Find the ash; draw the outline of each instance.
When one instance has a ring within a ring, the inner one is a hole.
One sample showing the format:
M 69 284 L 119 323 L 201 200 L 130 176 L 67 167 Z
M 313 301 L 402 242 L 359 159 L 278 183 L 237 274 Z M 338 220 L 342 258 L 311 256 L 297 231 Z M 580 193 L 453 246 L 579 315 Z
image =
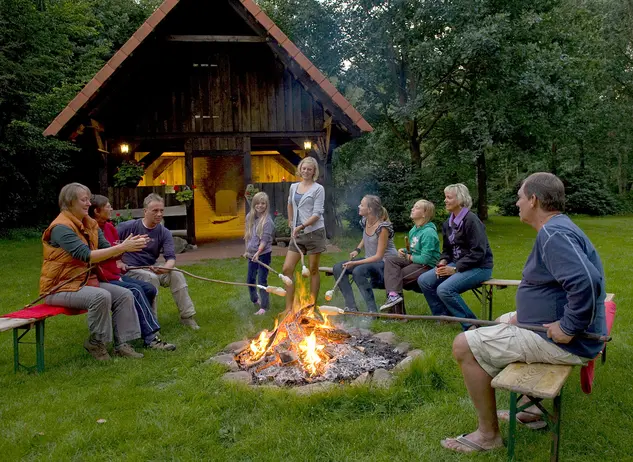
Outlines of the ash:
M 249 369 L 253 376 L 253 382 L 260 385 L 273 383 L 278 386 L 295 386 L 324 381 L 339 382 L 349 382 L 365 372 L 371 372 L 377 369 L 392 369 L 407 355 L 394 352 L 394 347 L 372 337 L 358 337 L 352 336 L 343 343 L 330 343 L 325 349 L 331 358 L 324 366 L 321 374 L 312 377 L 297 363 L 286 365 L 271 365 L 262 369 L 260 366 Z

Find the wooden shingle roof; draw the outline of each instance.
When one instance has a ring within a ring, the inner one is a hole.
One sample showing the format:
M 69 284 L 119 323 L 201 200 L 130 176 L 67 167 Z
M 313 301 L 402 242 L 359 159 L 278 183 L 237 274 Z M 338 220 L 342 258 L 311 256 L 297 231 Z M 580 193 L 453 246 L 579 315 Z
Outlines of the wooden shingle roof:
M 101 69 L 57 116 L 44 131 L 45 136 L 56 136 L 86 104 L 96 95 L 99 90 L 136 49 L 155 29 L 181 0 L 165 0 Z M 279 45 L 279 49 L 286 53 L 310 78 L 354 124 L 362 132 L 369 132 L 373 130 L 371 126 L 363 117 L 336 88 L 281 30 L 253 0 L 238 0 L 248 12 L 266 31 L 267 35 Z

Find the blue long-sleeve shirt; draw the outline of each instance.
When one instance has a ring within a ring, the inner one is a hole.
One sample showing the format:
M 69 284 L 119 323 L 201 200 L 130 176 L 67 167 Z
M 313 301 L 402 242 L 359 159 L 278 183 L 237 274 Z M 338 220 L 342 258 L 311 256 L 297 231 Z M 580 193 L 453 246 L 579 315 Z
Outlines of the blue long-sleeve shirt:
M 523 270 L 522 281 L 516 294 L 517 322 L 529 324 L 544 324 L 560 320 L 560 327 L 567 335 L 575 335 L 584 331 L 606 335 L 606 329 L 604 300 L 606 295 L 604 272 L 600 258 L 595 248 L 586 235 L 565 215 L 560 214 L 553 217 L 538 231 L 536 241 Z M 593 358 L 601 351 L 604 343 L 575 336 L 569 344 L 556 344 L 564 350 L 582 357 Z M 543 337 L 547 339 L 547 333 L 539 333 Z

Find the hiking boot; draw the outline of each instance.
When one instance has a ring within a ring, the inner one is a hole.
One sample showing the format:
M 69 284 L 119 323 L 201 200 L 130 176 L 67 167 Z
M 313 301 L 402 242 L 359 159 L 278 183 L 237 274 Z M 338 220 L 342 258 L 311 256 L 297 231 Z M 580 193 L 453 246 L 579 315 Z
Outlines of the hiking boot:
M 403 302 L 403 297 L 401 295 L 397 294 L 395 295 L 389 295 L 385 303 L 380 307 L 380 311 L 382 312 L 386 312 L 391 311 L 390 308 L 391 308 L 399 303 Z
M 135 351 L 128 343 L 124 343 L 115 348 L 114 353 L 117 356 L 131 358 L 139 359 L 144 357 L 144 355 Z
M 112 359 L 108 352 L 104 343 L 100 342 L 94 342 L 88 339 L 84 343 L 84 347 L 90 355 L 92 355 L 96 360 L 101 361 L 106 361 Z
M 199 326 L 193 316 L 188 318 L 180 318 L 181 325 L 182 324 L 190 328 L 193 330 L 199 330 L 201 326 Z
M 173 351 L 176 349 L 176 345 L 172 344 L 162 341 L 159 337 L 155 337 L 149 344 L 144 344 L 145 348 L 156 350 L 169 351 Z

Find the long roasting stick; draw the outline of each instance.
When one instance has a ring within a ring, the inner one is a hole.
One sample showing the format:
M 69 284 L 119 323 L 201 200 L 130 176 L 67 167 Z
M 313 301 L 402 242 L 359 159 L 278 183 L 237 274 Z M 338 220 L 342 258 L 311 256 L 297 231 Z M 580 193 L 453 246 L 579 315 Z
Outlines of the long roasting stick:
M 291 235 L 291 237 L 295 246 L 299 252 L 301 257 L 302 271 L 301 273 L 302 277 L 306 278 L 310 276 L 310 272 L 306 266 L 305 265 L 304 259 L 304 255 L 300 248 L 298 246 L 296 242 L 296 239 L 293 232 Z
M 270 271 L 277 274 L 286 286 L 290 286 L 293 284 L 292 279 L 275 270 L 275 269 L 268 265 L 258 260 L 254 260 L 250 260 L 253 261 L 259 264 Z
M 378 318 L 395 319 L 418 320 L 440 321 L 465 323 L 480 326 L 493 326 L 501 324 L 501 322 L 476 319 L 447 316 L 421 315 L 405 315 L 399 314 L 377 313 L 346 311 L 340 308 L 332 306 L 318 306 L 319 310 L 326 315 L 345 315 L 360 316 Z M 576 335 L 582 337 L 603 342 L 607 342 L 611 341 L 611 336 L 605 336 L 593 333 L 583 332 Z M 548 332 L 548 328 L 541 326 L 522 324 L 513 324 L 517 327 L 528 330 L 538 332 Z
M 209 282 L 231 285 L 240 286 L 253 287 L 261 289 L 266 290 L 266 292 L 273 293 L 280 296 L 286 296 L 286 291 L 282 288 L 271 286 L 265 286 L 254 284 L 227 281 L 212 279 L 199 276 L 193 274 L 184 270 L 177 268 L 168 268 L 160 266 L 130 266 L 127 270 L 143 269 L 147 269 L 154 268 L 161 269 L 169 271 L 174 271 L 182 273 L 187 275 L 193 278 Z
M 331 301 L 333 297 L 335 291 L 339 283 L 340 282 L 347 271 L 344 267 L 343 270 L 339 277 L 337 279 L 332 289 L 326 292 L 324 297 L 326 301 Z

